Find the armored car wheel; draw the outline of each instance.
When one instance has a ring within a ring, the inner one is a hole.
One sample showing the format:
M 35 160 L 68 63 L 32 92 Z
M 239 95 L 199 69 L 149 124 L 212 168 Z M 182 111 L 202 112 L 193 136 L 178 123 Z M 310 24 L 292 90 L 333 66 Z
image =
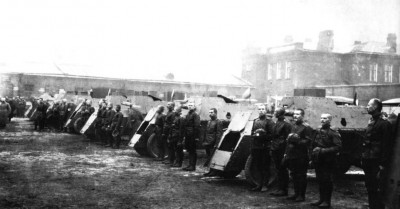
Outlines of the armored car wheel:
M 85 122 L 83 118 L 81 117 L 79 118 L 74 121 L 73 128 L 76 133 L 79 133 L 83 126 L 84 126 Z
M 257 169 L 253 159 L 253 156 L 251 155 L 248 156 L 245 166 L 245 175 L 246 181 L 250 184 L 254 186 L 257 186 L 259 181 L 261 177 L 261 174 L 258 169 Z M 269 179 L 265 179 L 265 183 L 269 182 Z M 266 171 L 269 172 L 271 171 Z
M 155 133 L 154 133 L 152 134 L 151 134 L 147 141 L 147 151 L 150 156 L 150 157 L 157 158 L 159 157 L 159 151 L 157 139 Z M 165 154 L 164 158 L 167 158 L 168 156 L 168 152 L 167 147 L 164 152 Z
M 137 153 L 142 156 L 148 156 L 149 155 L 146 148 L 142 147 L 136 147 L 134 148 Z

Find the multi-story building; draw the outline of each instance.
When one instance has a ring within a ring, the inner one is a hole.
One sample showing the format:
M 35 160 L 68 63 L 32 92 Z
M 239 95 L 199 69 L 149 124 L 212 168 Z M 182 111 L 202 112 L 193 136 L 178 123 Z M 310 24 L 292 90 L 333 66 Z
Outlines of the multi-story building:
M 361 105 L 364 104 L 371 98 L 377 97 L 384 100 L 399 97 L 400 93 L 400 55 L 396 54 L 396 43 L 394 34 L 389 34 L 387 43 L 370 42 L 364 43 L 357 42 L 350 49 L 343 51 L 333 51 L 333 31 L 323 31 L 320 35 L 320 41 L 317 48 L 313 50 L 305 48 L 303 43 L 293 43 L 281 46 L 269 48 L 266 52 L 262 53 L 258 50 L 246 50 L 243 60 L 243 64 L 242 77 L 252 82 L 255 88 L 256 99 L 266 101 L 270 98 L 279 98 L 283 96 L 292 96 L 294 93 L 294 89 L 313 88 L 319 88 L 326 89 L 326 96 L 340 96 L 353 98 L 356 92 Z

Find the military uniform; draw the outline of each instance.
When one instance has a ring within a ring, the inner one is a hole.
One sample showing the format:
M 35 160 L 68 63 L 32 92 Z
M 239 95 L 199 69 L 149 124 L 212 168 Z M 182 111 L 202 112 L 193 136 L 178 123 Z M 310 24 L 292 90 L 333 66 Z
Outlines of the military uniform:
M 173 149 L 171 144 L 168 143 L 168 136 L 170 132 L 170 129 L 172 125 L 174 119 L 174 115 L 175 115 L 173 111 L 168 111 L 165 117 L 164 123 L 163 126 L 161 141 L 159 145 L 159 152 L 160 156 L 165 156 L 165 151 L 167 147 L 168 150 L 169 160 L 165 163 L 172 164 L 174 163 L 174 159 L 170 157 L 173 155 L 174 151 L 169 149 Z
M 10 105 L 6 102 L 0 102 L 0 128 L 4 128 L 8 122 L 8 115 L 10 114 L 11 110 L 11 109 Z
M 171 167 L 180 167 L 182 166 L 183 156 L 183 147 L 184 127 L 184 120 L 180 115 L 175 113 L 174 115 L 173 113 L 173 121 L 170 127 L 170 131 L 168 135 L 168 143 L 170 148 L 169 153 L 170 157 L 170 161 L 173 163 Z
M 97 115 L 97 117 L 94 122 L 95 128 L 95 134 L 96 140 L 101 141 L 99 142 L 104 142 L 103 138 L 104 136 L 104 131 L 102 129 L 103 123 L 106 116 L 106 107 L 102 107 L 98 110 Z
M 163 136 L 162 138 L 164 124 L 165 120 L 165 115 L 157 112 L 155 116 L 155 130 L 154 128 L 155 139 L 160 152 L 158 154 L 157 161 L 163 161 L 165 156 L 165 151 L 160 149 L 164 149 L 163 142 Z
M 46 114 L 48 106 L 43 102 L 39 104 L 38 105 L 36 109 L 37 115 L 35 121 L 35 130 L 37 130 L 37 126 L 39 126 L 39 131 L 43 130 L 45 125 L 46 119 Z
M 339 152 L 342 146 L 341 137 L 338 131 L 330 127 L 322 127 L 317 130 L 315 138 L 311 145 L 313 150 L 312 155 L 312 162 L 315 168 L 316 176 L 319 186 L 319 190 L 320 200 L 313 204 L 326 207 L 330 207 L 331 201 L 331 197 L 333 189 L 333 182 L 332 178 L 335 167 L 335 162 L 336 156 Z
M 294 190 L 295 194 L 288 198 L 292 200 L 301 201 L 305 199 L 305 195 L 307 184 L 307 172 L 309 159 L 308 154 L 308 149 L 311 142 L 312 132 L 312 128 L 307 124 L 304 123 L 300 124 L 294 124 L 292 127 L 291 134 L 289 134 L 287 141 L 287 145 L 283 164 L 289 169 L 293 182 Z
M 110 146 L 112 145 L 108 143 L 112 140 L 112 137 L 111 124 L 113 117 L 114 119 L 115 112 L 116 114 L 115 110 L 111 109 L 107 109 L 104 115 L 105 116 L 103 122 L 102 130 L 103 130 L 105 134 L 104 140 L 105 146 Z
M 121 140 L 121 127 L 123 118 L 123 114 L 119 111 L 117 112 L 116 112 L 111 122 L 111 128 L 112 136 L 109 143 L 111 147 L 119 149 Z M 114 143 L 115 141 L 115 145 Z
M 207 124 L 207 128 L 205 137 L 203 143 L 203 145 L 205 148 L 207 156 L 207 159 L 204 165 L 204 166 L 208 166 L 212 156 L 214 148 L 218 145 L 219 141 L 221 138 L 223 132 L 222 129 L 222 123 L 219 119 L 215 118 L 216 119 L 210 119 Z
M 275 166 L 277 172 L 278 190 L 276 193 L 272 193 L 273 195 L 282 196 L 287 195 L 288 191 L 288 186 L 289 176 L 288 171 L 286 167 L 282 165 L 282 161 L 285 153 L 286 147 L 286 140 L 291 130 L 291 124 L 285 121 L 284 122 L 284 118 L 279 118 L 276 122 L 273 129 L 273 134 L 271 145 L 271 150 L 270 154 Z
M 391 139 L 392 141 L 392 131 L 390 122 L 381 118 L 381 112 L 374 114 L 370 120 L 366 130 L 366 137 L 363 143 L 362 163 L 362 167 L 364 171 L 365 175 L 365 183 L 368 193 L 369 208 L 374 209 L 379 209 L 384 208 L 381 195 L 379 192 L 379 186 L 380 180 L 377 176 L 381 171 L 379 165 L 387 169 L 389 158 L 389 154 L 391 149 L 390 144 Z
M 270 165 L 271 159 L 269 155 L 274 124 L 274 122 L 265 116 L 256 119 L 253 124 L 252 131 L 253 138 L 251 150 L 251 155 L 253 159 L 254 164 L 261 176 L 258 183 L 256 187 L 251 190 L 257 191 L 255 190 L 261 190 L 261 189 L 265 182 L 268 182 L 269 176 L 268 178 L 269 173 L 268 170 Z
M 194 170 L 196 167 L 197 158 L 196 147 L 196 139 L 199 139 L 200 133 L 200 118 L 198 114 L 193 110 L 190 110 L 186 116 L 185 119 L 185 147 L 188 152 L 189 152 L 189 165 L 186 169 L 190 170 Z

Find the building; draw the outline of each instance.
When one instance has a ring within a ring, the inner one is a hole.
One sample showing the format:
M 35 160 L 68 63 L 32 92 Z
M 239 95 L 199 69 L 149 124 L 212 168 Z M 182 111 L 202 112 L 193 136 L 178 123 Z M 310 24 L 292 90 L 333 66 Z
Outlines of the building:
M 333 50 L 333 31 L 324 31 L 320 33 L 320 39 L 318 43 L 317 49 L 304 48 L 304 43 L 292 43 L 276 47 L 272 47 L 263 53 L 259 50 L 255 49 L 247 49 L 244 53 L 242 71 L 242 78 L 252 82 L 255 88 L 256 99 L 262 101 L 266 101 L 272 98 L 279 98 L 283 96 L 293 96 L 294 89 L 315 88 L 319 88 L 326 89 L 326 96 L 340 96 L 352 98 L 357 93 L 360 104 L 366 104 L 370 98 L 378 97 L 384 100 L 399 97 L 400 93 L 400 55 L 396 53 L 396 36 L 393 34 L 389 34 L 387 43 L 371 42 L 363 43 L 357 42 L 348 49 L 337 51 Z
M 70 74 L 64 72 L 74 72 L 81 71 L 87 68 L 79 69 L 64 68 L 60 72 L 61 65 L 46 65 L 28 64 L 21 67 L 17 67 L 10 65 L 3 65 L 2 67 L 7 69 L 12 68 L 12 70 L 17 72 L 0 73 L 0 95 L 5 96 L 38 96 L 44 92 L 51 94 L 57 94 L 61 88 L 69 94 L 83 95 L 87 95 L 90 90 L 110 91 L 112 95 L 124 95 L 128 96 L 137 95 L 152 95 L 160 98 L 164 100 L 170 100 L 173 92 L 174 99 L 184 99 L 184 97 L 197 96 L 206 96 L 215 97 L 219 94 L 229 97 L 240 97 L 248 88 L 252 88 L 251 84 L 238 77 L 232 76 L 227 76 L 219 83 L 205 83 L 186 81 L 177 81 L 173 80 L 173 75 L 169 74 L 166 78 L 158 78 L 153 80 L 141 78 L 134 79 L 128 78 L 114 78 L 94 76 L 89 76 Z

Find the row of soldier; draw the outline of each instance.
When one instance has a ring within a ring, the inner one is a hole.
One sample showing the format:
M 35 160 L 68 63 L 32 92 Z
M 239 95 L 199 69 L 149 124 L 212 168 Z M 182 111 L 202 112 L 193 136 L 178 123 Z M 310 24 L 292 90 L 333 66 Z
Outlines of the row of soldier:
M 0 128 L 5 128 L 6 124 L 10 122 L 13 117 L 24 117 L 24 115 L 26 107 L 26 103 L 25 98 L 17 96 L 17 97 L 10 98 L 6 97 L 2 97 L 0 100 Z
M 278 189 L 270 195 L 281 197 L 288 196 L 289 172 L 292 179 L 294 194 L 286 198 L 298 202 L 305 201 L 306 190 L 307 186 L 307 170 L 310 164 L 315 168 L 317 180 L 319 187 L 319 199 L 310 205 L 322 208 L 330 208 L 333 189 L 333 177 L 335 166 L 335 159 L 342 147 L 341 136 L 337 130 L 331 126 L 332 117 L 328 112 L 321 115 L 321 126 L 314 130 L 308 124 L 304 122 L 304 109 L 294 109 L 293 122 L 285 121 L 285 109 L 279 108 L 275 110 L 274 115 L 277 119 L 275 123 L 266 116 L 266 110 L 265 106 L 259 106 L 259 118 L 254 121 L 253 130 L 253 143 L 251 154 L 261 174 L 262 174 L 256 187 L 252 188 L 251 191 L 263 191 L 269 175 L 268 169 L 272 162 L 275 167 L 277 172 Z M 367 112 L 372 116 L 367 127 L 363 145 L 361 164 L 365 174 L 365 183 L 368 194 L 369 207 L 373 209 L 382 209 L 385 207 L 383 203 L 383 197 L 384 191 L 382 183 L 388 168 L 391 144 L 390 144 L 393 133 L 392 125 L 382 114 L 382 102 L 378 99 L 371 99 L 368 104 L 367 108 Z
M 331 199 L 333 188 L 333 182 L 332 177 L 335 166 L 335 159 L 342 146 L 339 132 L 329 125 L 333 117 L 328 113 L 321 114 L 321 126 L 314 131 L 304 120 L 304 109 L 295 109 L 292 122 L 285 120 L 285 109 L 277 108 L 274 113 L 276 123 L 266 116 L 267 110 L 265 106 L 259 106 L 259 118 L 255 120 L 252 131 L 253 137 L 251 154 L 262 177 L 252 191 L 263 191 L 269 176 L 268 168 L 272 163 L 277 171 L 278 189 L 270 194 L 276 196 L 288 196 L 289 172 L 292 179 L 295 193 L 287 198 L 298 202 L 304 201 L 307 187 L 307 170 L 310 163 L 314 166 L 319 186 L 320 199 L 312 205 L 322 208 L 329 208 L 331 204 Z M 167 113 L 163 115 L 164 107 L 160 106 L 157 111 L 155 122 L 155 135 L 160 152 L 157 161 L 161 161 L 174 167 L 181 167 L 183 163 L 183 147 L 189 154 L 188 166 L 182 169 L 188 171 L 195 171 L 197 159 L 196 145 L 200 138 L 200 119 L 193 102 L 187 105 L 189 112 L 185 117 L 181 117 L 182 111 L 181 107 L 176 107 L 171 101 L 167 105 Z M 364 170 L 370 208 L 384 208 L 381 195 L 380 180 L 388 165 L 388 154 L 386 150 L 390 150 L 391 126 L 389 122 L 381 117 L 382 103 L 377 99 L 372 99 L 368 104 L 367 108 L 368 112 L 372 117 L 367 128 L 361 165 Z M 102 142 L 107 147 L 119 148 L 122 135 L 127 133 L 121 133 L 121 124 L 123 116 L 121 112 L 121 106 L 117 105 L 114 111 L 112 104 L 101 101 L 98 116 L 94 123 L 96 139 Z M 43 129 L 47 119 L 46 115 L 50 112 L 59 130 L 63 130 L 64 123 L 75 107 L 64 100 L 57 102 L 50 108 L 48 103 L 39 98 L 37 109 L 38 113 L 35 122 L 35 130 L 39 125 L 39 130 Z M 211 108 L 209 112 L 210 119 L 207 124 L 206 132 L 203 142 L 207 154 L 206 167 L 222 135 L 224 124 L 227 120 L 218 120 L 217 115 L 217 109 Z M 4 97 L 0 100 L 0 114 L 10 116 L 11 106 Z M 94 111 L 89 100 L 83 104 L 81 114 L 87 119 Z M 204 176 L 218 175 L 218 171 L 211 169 Z M 164 149 L 168 151 L 168 159 L 164 159 Z M 127 121 L 140 121 L 144 118 L 135 118 Z
M 158 157 L 154 161 L 160 161 L 172 167 L 182 167 L 183 161 L 183 148 L 185 148 L 189 156 L 189 161 L 187 166 L 182 169 L 186 171 L 192 171 L 196 170 L 197 156 L 196 147 L 200 139 L 200 118 L 196 111 L 195 103 L 190 102 L 187 104 L 188 112 L 185 117 L 181 117 L 182 111 L 182 107 L 175 107 L 175 103 L 169 102 L 167 105 L 167 110 L 166 114 L 163 114 L 164 110 L 164 106 L 159 106 L 155 116 L 155 129 L 154 133 L 156 138 L 158 150 L 159 150 Z M 206 167 L 212 155 L 212 152 L 222 135 L 224 126 L 225 128 L 229 125 L 230 117 L 230 113 L 227 114 L 227 119 L 221 120 L 217 118 L 217 109 L 211 108 L 209 112 L 210 120 L 208 121 L 204 139 L 202 143 L 206 150 L 207 158 L 205 165 Z M 166 154 L 168 154 L 168 159 L 165 159 Z

